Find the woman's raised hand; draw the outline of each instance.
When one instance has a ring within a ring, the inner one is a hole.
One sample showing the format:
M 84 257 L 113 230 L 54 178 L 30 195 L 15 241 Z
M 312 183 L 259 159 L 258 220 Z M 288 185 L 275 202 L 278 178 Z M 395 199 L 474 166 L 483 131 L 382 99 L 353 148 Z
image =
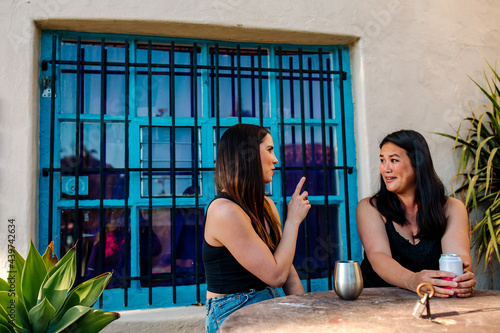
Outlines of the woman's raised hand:
M 292 221 L 299 225 L 303 221 L 311 207 L 310 203 L 308 199 L 308 192 L 306 191 L 300 192 L 306 179 L 305 177 L 302 177 L 297 185 L 295 190 L 288 204 L 287 219 L 288 221 Z

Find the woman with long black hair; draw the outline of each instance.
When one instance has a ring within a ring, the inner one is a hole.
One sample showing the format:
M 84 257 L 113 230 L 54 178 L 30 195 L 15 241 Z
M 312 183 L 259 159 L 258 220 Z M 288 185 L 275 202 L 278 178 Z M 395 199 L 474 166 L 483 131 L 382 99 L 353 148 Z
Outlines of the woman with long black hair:
M 387 135 L 380 144 L 380 189 L 374 196 L 360 200 L 357 209 L 357 220 L 358 232 L 365 251 L 365 257 L 361 265 L 365 288 L 395 286 L 414 291 L 421 282 L 428 282 L 433 286 L 437 297 L 447 297 L 452 296 L 471 297 L 476 281 L 471 269 L 468 214 L 464 205 L 461 201 L 446 196 L 443 184 L 435 172 L 427 143 L 422 135 L 412 130 L 402 130 Z M 456 276 L 452 273 L 439 270 L 439 259 L 442 253 L 459 254 L 463 262 L 463 274 Z
M 272 137 L 266 129 L 255 125 L 239 124 L 231 127 L 223 134 L 218 146 L 214 180 L 218 194 L 209 206 L 206 214 L 204 240 L 202 251 L 207 283 L 207 307 L 206 332 L 216 332 L 222 323 L 231 313 L 244 306 L 279 296 L 277 288 L 283 287 L 285 294 L 295 294 L 304 293 L 303 287 L 296 271 L 292 264 L 295 250 L 299 226 L 307 214 L 311 206 L 307 198 L 307 191 L 300 193 L 306 178 L 301 179 L 288 205 L 286 222 L 282 231 L 278 212 L 274 202 L 265 195 L 265 184 L 271 182 L 278 161 L 275 155 Z

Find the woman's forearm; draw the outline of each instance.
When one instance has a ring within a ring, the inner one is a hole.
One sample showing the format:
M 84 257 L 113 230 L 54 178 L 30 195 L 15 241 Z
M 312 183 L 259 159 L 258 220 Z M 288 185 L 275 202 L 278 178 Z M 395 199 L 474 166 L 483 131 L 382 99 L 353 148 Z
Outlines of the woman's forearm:
M 415 273 L 407 269 L 402 266 L 390 256 L 384 253 L 375 253 L 370 256 L 369 260 L 375 272 L 385 281 L 390 284 L 407 290 L 416 291 L 416 287 L 414 285 L 414 279 Z
M 280 288 L 286 281 L 290 272 L 290 268 L 292 265 L 295 252 L 298 233 L 298 226 L 292 222 L 287 220 L 283 232 L 282 237 L 279 244 L 274 253 L 274 257 L 276 264 L 276 270 L 274 279 Z
M 306 216 L 311 206 L 307 198 L 308 193 L 306 191 L 299 193 L 305 181 L 305 177 L 302 177 L 297 186 L 288 204 L 287 211 L 287 218 L 285 222 L 281 239 L 273 255 L 276 265 L 276 271 L 273 275 L 274 279 L 280 287 L 285 283 L 288 277 L 295 253 L 298 231 L 300 225 Z
M 287 280 L 283 286 L 283 291 L 284 291 L 286 295 L 292 295 L 301 294 L 305 293 L 304 288 L 296 271 L 296 270 L 292 264 Z

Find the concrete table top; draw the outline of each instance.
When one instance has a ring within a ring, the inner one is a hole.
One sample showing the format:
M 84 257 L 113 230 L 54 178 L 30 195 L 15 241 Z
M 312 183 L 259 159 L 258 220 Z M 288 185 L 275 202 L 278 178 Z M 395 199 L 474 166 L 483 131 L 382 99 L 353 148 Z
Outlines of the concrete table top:
M 475 290 L 473 296 L 469 298 L 441 298 L 433 297 L 430 301 L 431 319 L 415 319 L 412 314 L 415 303 L 420 299 L 416 293 L 397 288 L 371 288 L 363 290 L 358 300 L 348 301 L 340 299 L 334 291 L 317 292 L 276 298 L 247 306 L 236 311 L 223 322 L 219 332 L 224 333 L 251 332 L 382 332 L 450 332 L 500 332 L 500 291 L 486 290 Z

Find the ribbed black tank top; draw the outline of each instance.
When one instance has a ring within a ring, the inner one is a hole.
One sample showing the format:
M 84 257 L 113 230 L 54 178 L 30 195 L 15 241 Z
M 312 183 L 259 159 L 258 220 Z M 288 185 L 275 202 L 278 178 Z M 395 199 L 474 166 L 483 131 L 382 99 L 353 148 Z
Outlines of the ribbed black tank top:
M 442 252 L 441 243 L 440 239 L 428 239 L 424 237 L 415 245 L 411 243 L 397 232 L 392 221 L 387 221 L 385 225 L 390 245 L 392 256 L 399 264 L 413 272 L 418 272 L 425 269 L 439 270 L 439 259 Z M 364 286 L 365 288 L 376 287 L 390 287 L 391 285 L 384 281 L 373 269 L 365 254 L 364 259 L 361 264 Z
M 260 290 L 265 289 L 267 285 L 243 267 L 233 256 L 226 247 L 215 247 L 208 244 L 204 238 L 202 249 L 202 256 L 205 268 L 205 273 L 208 291 L 221 294 L 229 294 L 248 291 L 251 289 Z M 223 194 L 219 194 L 212 202 L 220 198 L 225 198 L 234 202 L 231 198 Z

